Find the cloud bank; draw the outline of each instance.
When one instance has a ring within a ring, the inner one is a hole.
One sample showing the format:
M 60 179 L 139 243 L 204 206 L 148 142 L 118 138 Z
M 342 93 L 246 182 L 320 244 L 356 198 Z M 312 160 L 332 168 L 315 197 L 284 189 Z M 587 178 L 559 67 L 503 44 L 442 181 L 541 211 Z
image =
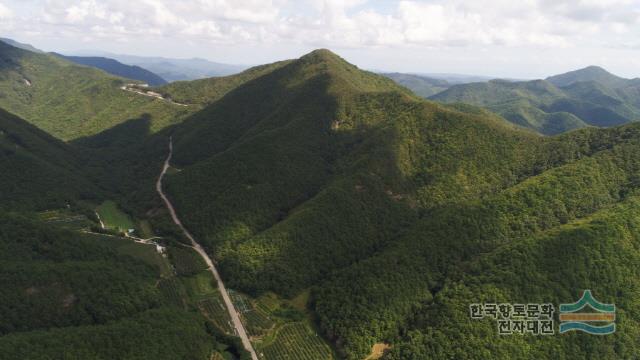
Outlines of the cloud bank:
M 5 1 L 0 3 L 0 19 L 22 17 L 21 21 L 3 22 L 4 30 L 21 31 L 85 40 L 106 39 L 117 41 L 128 41 L 132 36 L 208 42 L 218 44 L 255 44 L 292 42 L 313 46 L 333 46 L 353 48 L 394 46 L 451 47 L 476 46 L 480 45 L 562 47 L 581 45 L 597 46 L 610 45 L 624 46 L 639 35 L 640 9 L 636 0 L 546 0 L 424 1 L 308 0 L 301 1 L 271 0 L 30 0 L 29 13 L 25 13 L 24 1 Z

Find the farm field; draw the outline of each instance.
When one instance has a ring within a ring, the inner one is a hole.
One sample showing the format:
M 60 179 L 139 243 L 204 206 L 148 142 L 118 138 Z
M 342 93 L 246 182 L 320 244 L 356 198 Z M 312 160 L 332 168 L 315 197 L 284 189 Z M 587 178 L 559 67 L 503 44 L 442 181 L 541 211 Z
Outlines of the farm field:
M 158 287 L 163 296 L 166 300 L 168 304 L 183 308 L 185 307 L 186 292 L 182 283 L 179 279 L 175 277 L 163 279 L 158 283 Z
M 205 316 L 213 322 L 220 330 L 226 334 L 231 335 L 235 334 L 233 327 L 232 327 L 230 318 L 226 308 L 224 306 L 220 293 L 215 293 L 209 297 L 198 302 L 198 306 Z
M 86 215 L 78 214 L 66 209 L 56 209 L 44 211 L 38 214 L 40 220 L 48 224 L 53 224 L 59 227 L 71 230 L 79 230 L 88 229 L 93 223 Z
M 334 359 L 333 351 L 323 338 L 314 330 L 306 308 L 306 302 L 308 298 L 308 292 L 304 292 L 291 300 L 282 299 L 270 292 L 254 298 L 233 290 L 228 290 L 235 307 L 240 314 L 242 320 L 261 359 L 270 360 L 299 360 Z

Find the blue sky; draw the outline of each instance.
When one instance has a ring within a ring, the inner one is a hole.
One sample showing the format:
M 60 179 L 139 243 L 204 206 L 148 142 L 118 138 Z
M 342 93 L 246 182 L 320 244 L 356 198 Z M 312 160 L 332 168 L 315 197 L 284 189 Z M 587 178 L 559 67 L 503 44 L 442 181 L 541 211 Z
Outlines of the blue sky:
M 640 0 L 423 0 L 390 1 L 374 0 L 119 0 L 0 0 L 0 34 L 52 52 L 75 53 L 84 50 L 100 50 L 119 53 L 175 57 L 200 57 L 220 62 L 255 64 L 296 57 L 316 48 L 329 48 L 360 67 L 379 70 L 428 73 L 460 73 L 517 78 L 537 78 L 590 65 L 600 65 L 621 76 L 640 78 Z

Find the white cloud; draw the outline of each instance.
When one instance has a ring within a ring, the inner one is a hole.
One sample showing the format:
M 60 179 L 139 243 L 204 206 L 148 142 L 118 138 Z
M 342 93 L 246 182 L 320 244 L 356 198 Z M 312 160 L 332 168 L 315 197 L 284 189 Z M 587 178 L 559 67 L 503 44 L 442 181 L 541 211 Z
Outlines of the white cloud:
M 13 17 L 13 13 L 11 9 L 10 9 L 5 5 L 1 2 L 0 3 L 0 19 L 4 19 L 3 20 L 12 18 Z

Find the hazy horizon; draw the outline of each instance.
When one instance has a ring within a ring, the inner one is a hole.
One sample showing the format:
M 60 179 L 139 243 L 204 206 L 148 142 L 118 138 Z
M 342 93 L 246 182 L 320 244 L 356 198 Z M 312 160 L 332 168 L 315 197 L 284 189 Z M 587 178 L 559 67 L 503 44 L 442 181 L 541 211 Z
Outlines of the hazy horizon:
M 489 4 L 457 0 L 453 1 L 308 0 L 295 2 L 283 0 L 265 1 L 188 0 L 175 3 L 163 0 L 145 0 L 133 3 L 122 0 L 38 0 L 20 1 L 0 0 L 0 30 L 2 35 L 47 51 L 75 54 L 90 51 L 102 51 L 120 54 L 177 58 L 201 58 L 220 63 L 254 65 L 296 57 L 318 48 L 328 48 L 361 68 L 381 71 L 432 74 L 458 74 L 521 79 L 543 78 L 592 65 L 600 66 L 619 76 L 633 78 L 640 76 L 640 41 L 640 7 L 635 1 L 623 0 L 594 1 L 584 0 L 579 2 L 540 0 L 517 3 L 501 0 L 492 0 Z

